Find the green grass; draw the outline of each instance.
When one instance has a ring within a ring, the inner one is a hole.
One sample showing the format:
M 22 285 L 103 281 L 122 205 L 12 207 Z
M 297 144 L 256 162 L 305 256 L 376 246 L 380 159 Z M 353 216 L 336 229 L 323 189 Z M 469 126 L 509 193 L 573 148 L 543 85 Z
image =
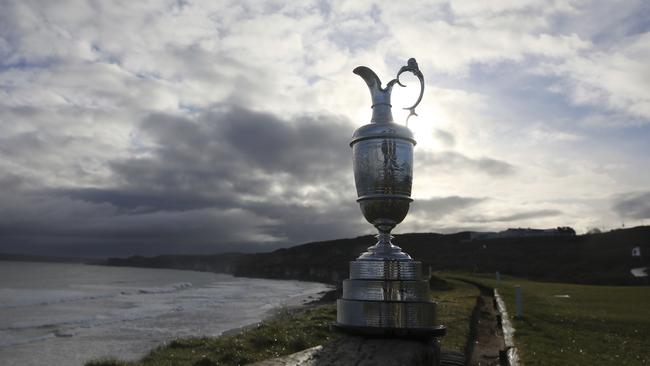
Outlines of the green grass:
M 443 339 L 441 345 L 443 349 L 458 351 L 464 353 L 470 328 L 470 318 L 480 291 L 474 286 L 464 282 L 447 278 L 444 273 L 434 273 L 435 276 L 445 279 L 451 288 L 446 289 L 442 287 L 432 290 L 432 297 L 438 304 L 437 309 L 439 322 L 447 327 L 447 333 Z
M 178 339 L 156 349 L 141 360 L 136 362 L 128 362 L 112 359 L 105 359 L 88 362 L 85 366 L 202 366 L 225 365 L 241 365 L 294 353 L 326 342 L 337 335 L 329 330 L 329 325 L 334 322 L 336 311 L 335 304 L 320 306 L 296 313 L 283 312 L 253 328 L 236 335 L 206 338 Z
M 537 282 L 503 276 L 499 290 L 504 299 L 510 315 L 514 315 L 514 285 L 521 285 L 523 297 L 523 318 L 512 320 L 516 330 L 514 339 L 524 365 L 650 365 L 650 287 L 624 287 L 580 285 Z M 472 275 L 462 276 L 492 287 L 496 285 L 493 275 Z M 559 297 L 555 295 L 569 295 L 569 297 Z

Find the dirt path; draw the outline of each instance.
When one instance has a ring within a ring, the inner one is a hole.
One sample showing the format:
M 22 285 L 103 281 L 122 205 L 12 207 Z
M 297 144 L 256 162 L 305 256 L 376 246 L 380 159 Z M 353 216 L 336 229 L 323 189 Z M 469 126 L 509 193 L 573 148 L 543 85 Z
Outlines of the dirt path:
M 481 284 L 461 278 L 454 278 L 456 279 L 476 286 L 480 291 L 480 295 L 477 300 L 470 322 L 470 332 L 465 357 L 467 361 L 466 365 L 475 366 L 484 366 L 507 365 L 506 348 L 499 313 L 495 299 L 493 289 Z
M 477 298 L 477 303 L 472 319 L 474 327 L 473 338 L 474 342 L 472 346 L 469 365 L 476 366 L 486 366 L 501 365 L 500 352 L 505 349 L 505 344 L 501 328 L 498 319 L 498 311 L 495 306 L 494 298 L 490 292 L 486 293 L 483 290 L 481 296 Z

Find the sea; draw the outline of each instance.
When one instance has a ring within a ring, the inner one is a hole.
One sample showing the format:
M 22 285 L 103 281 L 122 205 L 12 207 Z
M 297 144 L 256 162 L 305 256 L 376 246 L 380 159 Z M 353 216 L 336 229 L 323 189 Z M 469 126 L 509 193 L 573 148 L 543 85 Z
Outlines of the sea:
M 93 358 L 112 357 L 127 360 L 140 358 L 156 347 L 177 338 L 204 336 L 217 336 L 226 331 L 257 323 L 281 307 L 296 306 L 317 298 L 331 288 L 323 284 L 298 281 L 241 278 L 223 274 L 165 269 L 134 268 L 62 263 L 11 262 L 0 261 L 0 366 L 82 365 Z

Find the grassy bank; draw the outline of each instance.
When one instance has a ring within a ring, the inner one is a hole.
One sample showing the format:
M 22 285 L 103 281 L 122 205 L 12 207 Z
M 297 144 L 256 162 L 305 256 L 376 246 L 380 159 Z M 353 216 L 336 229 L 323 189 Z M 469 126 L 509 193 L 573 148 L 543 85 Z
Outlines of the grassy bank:
M 521 285 L 523 296 L 523 318 L 513 320 L 513 325 L 516 329 L 515 342 L 520 351 L 523 363 L 527 365 L 650 365 L 650 287 L 625 287 L 580 285 L 537 282 L 503 276 L 499 290 L 506 303 L 510 316 L 515 314 L 514 285 Z M 492 274 L 483 276 L 471 275 L 463 276 L 494 288 L 496 283 Z
M 331 303 L 293 312 L 284 311 L 256 326 L 237 334 L 225 336 L 184 339 L 175 340 L 154 350 L 140 361 L 130 362 L 113 359 L 105 359 L 88 362 L 85 366 L 199 366 L 222 365 L 240 365 L 290 354 L 327 342 L 338 335 L 328 329 L 336 319 L 336 306 Z M 438 314 L 440 321 L 448 327 L 448 334 L 443 340 L 443 348 L 464 351 L 469 331 L 469 320 L 478 291 L 475 287 L 459 281 L 451 280 L 442 280 L 433 282 L 432 296 L 438 303 Z
M 127 362 L 114 359 L 97 360 L 89 362 L 85 366 L 201 366 L 224 365 L 240 365 L 289 354 L 318 345 L 331 339 L 337 335 L 329 330 L 329 326 L 335 318 L 336 309 L 333 304 L 319 306 L 296 312 L 281 311 L 275 316 L 254 327 L 235 335 L 228 336 L 181 339 L 175 340 L 154 350 L 141 360 L 134 362 Z
M 439 321 L 447 327 L 447 334 L 442 340 L 442 349 L 458 351 L 464 353 L 470 330 L 470 319 L 479 291 L 476 287 L 467 283 L 447 278 L 444 273 L 436 273 L 434 278 L 441 278 L 445 282 L 438 282 L 432 281 L 432 289 L 431 293 L 432 297 L 438 304 L 437 308 Z

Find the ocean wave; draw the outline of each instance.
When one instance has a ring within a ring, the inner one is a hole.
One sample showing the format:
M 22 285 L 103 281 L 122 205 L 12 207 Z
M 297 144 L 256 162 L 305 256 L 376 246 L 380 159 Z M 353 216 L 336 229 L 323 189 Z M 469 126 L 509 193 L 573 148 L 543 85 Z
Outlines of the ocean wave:
M 19 300 L 11 303 L 0 303 L 0 309 L 8 309 L 24 307 L 39 306 L 43 306 L 66 303 L 103 299 L 115 297 L 119 295 L 158 294 L 164 294 L 176 292 L 193 287 L 191 282 L 182 282 L 163 287 L 158 287 L 140 288 L 118 291 L 111 293 L 89 294 L 84 294 L 55 291 L 50 293 L 39 292 L 39 295 L 45 295 L 45 298 L 28 298 L 20 299 L 25 293 L 18 290 L 8 289 L 0 289 L 0 298 L 10 299 L 14 299 L 18 298 Z
M 6 309 L 35 306 L 44 306 L 48 305 L 65 303 L 101 299 L 110 298 L 118 295 L 114 293 L 105 293 L 103 294 L 95 294 L 87 295 L 89 294 L 67 296 L 59 294 L 55 294 L 51 297 L 46 299 L 41 298 L 39 299 L 25 299 L 21 301 L 5 304 L 0 304 L 0 309 Z M 12 298 L 16 298 L 13 295 Z
M 114 313 L 96 315 L 71 319 L 59 320 L 52 320 L 30 321 L 16 322 L 5 328 L 0 329 L 2 331 L 21 331 L 33 329 L 57 329 L 57 332 L 66 333 L 70 333 L 72 328 L 89 328 L 113 324 L 157 317 L 166 314 L 182 311 L 182 307 L 176 306 L 171 307 L 165 306 L 157 309 L 147 308 L 138 308 L 129 313 L 122 313 L 118 314 Z
M 16 339 L 10 340 L 0 341 L 0 348 L 4 348 L 9 347 L 26 344 L 33 343 L 46 340 L 57 336 L 53 333 L 48 333 L 48 334 L 37 336 L 26 338 Z
M 186 282 L 179 283 L 168 285 L 170 286 L 162 287 L 138 288 L 137 290 L 131 291 L 123 291 L 120 293 L 124 295 L 141 294 L 164 294 L 177 292 L 182 290 L 187 289 L 192 287 L 192 283 Z
M 68 330 L 57 330 L 57 331 L 46 333 L 47 334 L 36 335 L 29 337 L 17 337 L 12 334 L 6 334 L 0 337 L 0 348 L 3 348 L 32 343 L 43 341 L 54 337 L 69 338 L 75 336 L 76 334 L 75 332 Z
M 88 317 L 64 320 L 52 321 L 30 321 L 16 322 L 9 326 L 5 328 L 0 329 L 4 331 L 19 331 L 33 329 L 46 329 L 55 328 L 63 326 L 74 326 L 89 327 L 96 324 L 101 321 L 101 316 L 91 316 L 93 317 Z

